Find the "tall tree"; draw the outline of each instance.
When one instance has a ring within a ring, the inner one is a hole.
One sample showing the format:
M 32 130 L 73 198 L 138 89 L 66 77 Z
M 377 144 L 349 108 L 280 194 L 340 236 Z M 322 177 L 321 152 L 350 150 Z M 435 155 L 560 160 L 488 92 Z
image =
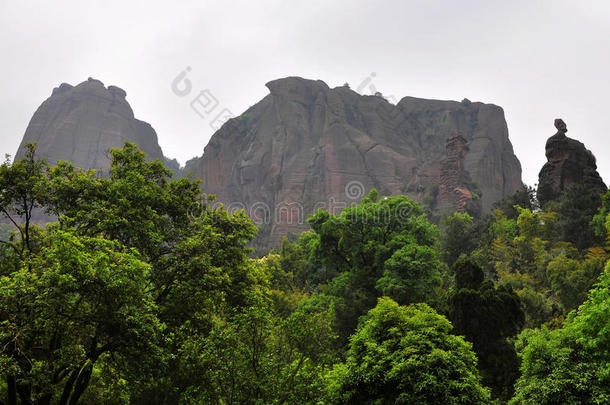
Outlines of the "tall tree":
M 492 389 L 494 397 L 506 400 L 512 396 L 512 387 L 519 375 L 518 371 L 519 365 L 515 350 L 507 339 L 516 335 L 522 329 L 524 322 L 524 316 L 519 298 L 510 287 L 504 286 L 494 287 L 493 282 L 484 280 L 484 275 L 482 269 L 468 257 L 462 257 L 457 260 L 452 269 L 456 278 L 456 289 L 449 299 L 449 318 L 455 327 L 455 332 L 463 336 L 473 344 L 473 348 L 479 359 L 479 365 L 484 383 Z
M 589 295 L 587 301 L 570 315 L 561 329 L 551 331 L 546 328 L 524 332 L 520 340 L 522 364 L 521 368 L 522 374 L 516 385 L 516 393 L 510 404 L 605 404 L 610 402 L 610 329 L 607 324 L 610 317 L 610 263 Z
M 596 214 L 602 205 L 602 200 L 598 189 L 592 189 L 586 185 L 578 185 L 570 188 L 562 193 L 559 198 L 548 203 L 544 208 L 558 213 L 558 222 L 561 235 L 561 240 L 571 243 L 580 250 L 584 251 L 588 248 L 603 242 L 596 234 L 595 230 L 590 224 Z
M 73 233 L 59 230 L 55 227 L 42 232 L 39 250 L 20 262 L 19 269 L 0 278 L 0 311 L 2 318 L 0 325 L 0 367 L 7 380 L 8 392 L 17 392 L 22 404 L 76 404 L 88 385 L 93 368 L 102 355 L 112 354 L 134 359 L 148 353 L 161 329 L 152 295 L 148 289 L 150 267 L 138 258 L 138 254 L 114 242 L 99 238 L 76 237 Z M 8 403 L 16 404 L 14 396 Z
M 0 314 L 11 313 L 15 283 L 25 278 L 24 272 L 30 271 L 29 277 L 41 277 L 47 273 L 46 266 L 56 266 L 59 272 L 80 272 L 85 264 L 99 259 L 99 268 L 93 272 L 92 280 L 78 279 L 97 287 L 96 292 L 105 292 L 103 300 L 112 300 L 114 296 L 107 289 L 113 288 L 114 277 L 132 277 L 128 266 L 111 266 L 113 259 L 128 265 L 129 254 L 146 265 L 146 278 L 137 282 L 144 290 L 137 293 L 125 283 L 124 293 L 132 293 L 134 300 L 146 294 L 164 333 L 163 339 L 156 342 L 154 354 L 139 362 L 140 378 L 131 379 L 131 402 L 175 403 L 190 387 L 200 383 L 200 371 L 180 367 L 186 343 L 195 336 L 206 337 L 218 320 L 248 307 L 256 298 L 257 276 L 245 246 L 257 230 L 243 212 L 232 215 L 222 209 L 211 208 L 209 199 L 203 197 L 198 183 L 187 178 L 175 180 L 159 161 L 149 162 L 134 145 L 126 144 L 125 148 L 112 151 L 112 167 L 107 178 L 93 171 L 83 171 L 64 161 L 50 169 L 34 158 L 34 147 L 24 161 L 3 165 L 0 169 L 0 205 L 7 214 L 26 218 L 23 223 L 15 220 L 20 236 L 4 242 L 0 253 L 4 259 L 0 265 L 1 285 L 7 295 Z M 131 364 L 122 350 L 130 350 L 128 345 L 102 343 L 96 331 L 72 333 L 76 343 L 64 347 L 87 347 L 90 354 L 77 356 L 82 371 L 75 374 L 79 392 L 83 391 L 91 373 L 115 369 L 96 345 L 100 345 L 126 364 Z M 14 382 L 8 385 L 8 396 L 12 398 L 13 387 L 27 386 L 33 400 L 40 400 L 36 390 L 43 390 L 31 374 L 18 372 L 13 362 L 6 377 Z M 38 206 L 59 218 L 54 232 L 38 231 L 27 220 Z M 53 262 L 44 246 L 63 234 L 75 245 L 80 242 L 85 248 L 71 250 Z M 107 309 L 108 313 L 130 318 L 120 311 L 121 295 L 117 295 L 117 302 L 87 303 L 83 294 L 84 304 Z M 1 324 L 3 339 L 15 340 L 12 316 Z M 98 258 L 96 241 L 110 243 L 108 258 Z M 72 367 L 67 375 L 63 369 L 56 375 L 57 385 L 68 384 Z M 94 275 L 114 268 L 119 273 L 99 280 Z M 119 339 L 123 330 L 130 331 L 117 323 L 118 331 L 105 324 L 99 326 L 113 331 Z M 72 290 L 61 290 L 57 293 L 67 299 Z M 100 322 L 118 322 L 113 318 L 99 317 Z M 56 288 L 51 284 L 41 284 L 40 288 Z M 42 305 L 46 296 L 31 304 Z M 71 288 L 78 290 L 80 285 L 75 281 Z M 41 366 L 52 369 L 47 360 Z M 70 391 L 69 398 L 76 398 L 75 391 Z M 82 308 L 82 315 L 87 317 L 88 311 Z M 149 308 L 142 300 L 142 310 Z M 97 294 L 90 299 L 102 299 Z M 142 331 L 142 343 L 147 342 Z M 81 319 L 74 311 L 71 316 Z M 35 346 L 39 342 L 26 341 Z
M 539 203 L 536 197 L 536 189 L 526 185 L 516 191 L 511 195 L 507 196 L 493 204 L 493 208 L 501 210 L 507 218 L 516 220 L 521 212 L 515 207 L 517 206 L 534 211 L 539 209 Z
M 324 211 L 319 211 L 308 219 L 317 240 L 311 244 L 315 249 L 314 253 L 330 274 L 338 274 L 324 289 L 328 294 L 336 298 L 336 307 L 341 337 L 345 340 L 355 329 L 358 318 L 374 306 L 378 296 L 388 295 L 402 304 L 425 301 L 433 296 L 435 287 L 440 285 L 439 259 L 435 246 L 439 229 L 430 224 L 416 203 L 404 196 L 384 198 L 378 201 L 377 193 L 374 189 L 359 205 L 347 208 L 337 216 Z
M 441 259 L 451 267 L 461 254 L 470 255 L 477 246 L 477 239 L 476 228 L 473 222 L 473 218 L 466 213 L 455 213 L 446 217 L 442 221 L 442 233 L 440 239 L 440 243 Z
M 0 166 L 0 217 L 14 226 L 19 234 L 19 246 L 12 242 L 5 239 L 0 242 L 14 250 L 19 258 L 23 259 L 26 255 L 36 247 L 33 238 L 32 220 L 35 213 L 47 200 L 47 178 L 48 166 L 44 160 L 36 158 L 35 151 L 35 144 L 27 144 L 25 156 L 20 160 L 12 164 L 8 159 Z
M 379 404 L 383 403 L 406 404 L 489 404 L 489 393 L 481 384 L 476 364 L 476 358 L 469 344 L 460 337 L 451 334 L 451 323 L 425 304 L 415 304 L 404 307 L 386 297 L 379 299 L 377 306 L 370 311 L 350 341 L 346 363 L 337 365 L 329 377 L 328 402 L 340 404 Z

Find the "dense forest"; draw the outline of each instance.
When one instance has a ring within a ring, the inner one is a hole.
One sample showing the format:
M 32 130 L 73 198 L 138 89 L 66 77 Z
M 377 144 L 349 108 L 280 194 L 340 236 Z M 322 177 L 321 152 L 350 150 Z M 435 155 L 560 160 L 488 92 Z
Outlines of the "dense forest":
M 358 203 L 336 215 L 320 210 L 308 218 L 309 232 L 284 238 L 280 248 L 258 258 L 248 246 L 257 229 L 243 211 L 229 213 L 201 191 L 198 179 L 177 178 L 159 161 L 148 161 L 136 145 L 113 150 L 110 173 L 82 170 L 65 161 L 53 167 L 36 158 L 33 144 L 23 159 L 0 166 L 0 210 L 5 218 L 0 245 L 0 404 L 32 404 L 496 404 L 609 404 L 610 392 L 610 191 L 601 196 L 577 186 L 540 207 L 533 189 L 526 187 L 496 204 L 493 213 L 478 219 L 458 212 L 431 224 L 429 209 L 404 196 L 384 197 L 373 190 Z M 42 227 L 35 222 L 42 213 L 56 219 Z

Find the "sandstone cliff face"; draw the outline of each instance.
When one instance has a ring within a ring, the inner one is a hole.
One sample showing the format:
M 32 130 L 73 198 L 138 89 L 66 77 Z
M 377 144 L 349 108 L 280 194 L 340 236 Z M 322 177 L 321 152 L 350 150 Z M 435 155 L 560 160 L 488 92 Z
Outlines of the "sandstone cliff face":
M 598 190 L 599 194 L 603 193 L 607 188 L 597 171 L 596 160 L 591 151 L 587 150 L 584 144 L 566 136 L 567 126 L 561 119 L 555 119 L 557 133 L 548 139 L 545 148 L 547 161 L 539 173 L 539 179 L 537 197 L 542 206 L 558 197 L 564 191 L 575 185 L 583 185 L 592 191 Z
M 442 212 L 453 212 L 468 213 L 475 217 L 479 217 L 481 213 L 481 201 L 479 197 L 479 190 L 473 183 L 468 171 L 464 169 L 465 158 L 469 150 L 466 139 L 460 133 L 455 133 L 447 139 L 446 146 L 446 156 L 441 165 L 441 171 L 439 179 L 438 210 Z
M 306 230 L 305 217 L 320 207 L 337 212 L 349 204 L 356 203 L 372 188 L 376 188 L 380 195 L 407 194 L 419 202 L 435 200 L 429 204 L 445 210 L 464 209 L 477 191 L 464 188 L 469 179 L 480 189 L 482 210 L 488 211 L 495 201 L 517 190 L 521 185 L 521 168 L 510 143 L 502 109 L 494 105 L 480 103 L 428 100 L 406 97 L 395 106 L 378 96 L 362 96 L 346 87 L 329 88 L 324 82 L 292 77 L 273 81 L 266 84 L 271 93 L 240 116 L 227 122 L 211 139 L 202 157 L 189 161 L 186 171 L 203 180 L 204 192 L 218 194 L 219 200 L 231 209 L 244 208 L 261 228 L 257 246 L 277 246 L 284 234 Z M 442 193 L 439 187 L 444 161 L 446 166 L 446 140 L 455 132 L 461 133 L 467 145 L 458 153 L 460 161 L 456 181 L 444 187 L 462 186 L 463 191 L 446 189 Z
M 406 97 L 394 105 L 379 96 L 363 96 L 345 87 L 330 88 L 323 82 L 293 77 L 273 81 L 267 84 L 270 94 L 240 116 L 227 122 L 211 139 L 202 157 L 190 160 L 181 174 L 192 172 L 194 177 L 202 179 L 204 192 L 218 195 L 218 200 L 230 209 L 245 209 L 261 229 L 255 245 L 264 248 L 278 245 L 283 235 L 300 232 L 308 228 L 306 218 L 318 208 L 337 213 L 347 206 L 358 202 L 371 188 L 376 188 L 381 196 L 405 194 L 441 213 L 460 211 L 476 215 L 490 209 L 493 202 L 517 190 L 521 185 L 521 168 L 510 143 L 502 109 L 494 105 L 479 103 L 429 100 Z M 114 86 L 105 87 L 99 80 L 91 79 L 74 87 L 64 83 L 41 105 L 32 118 L 16 157 L 21 158 L 26 142 L 38 142 L 38 153 L 52 164 L 59 160 L 68 160 L 83 168 L 109 169 L 108 148 L 122 146 L 125 141 L 135 142 L 152 159 L 162 159 L 172 170 L 179 171 L 177 163 L 164 158 L 155 132 L 149 124 L 135 119 L 124 91 Z
M 98 80 L 90 79 L 76 86 L 64 83 L 53 90 L 52 94 L 36 111 L 29 124 L 15 158 L 20 159 L 25 151 L 25 144 L 29 142 L 37 142 L 37 154 L 46 158 L 49 163 L 53 164 L 60 160 L 72 161 L 78 167 L 89 169 L 108 169 L 110 165 L 108 150 L 112 147 L 122 147 L 125 141 L 133 142 L 152 159 L 162 159 L 171 169 L 178 170 L 178 162 L 166 160 L 157 141 L 157 134 L 148 123 L 135 119 L 132 109 L 126 99 L 126 92 L 115 86 L 106 87 Z

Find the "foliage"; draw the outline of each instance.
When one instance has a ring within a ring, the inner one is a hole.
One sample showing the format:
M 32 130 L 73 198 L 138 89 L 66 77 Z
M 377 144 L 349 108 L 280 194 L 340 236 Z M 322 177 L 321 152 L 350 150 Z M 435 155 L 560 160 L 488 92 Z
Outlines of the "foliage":
M 331 327 L 332 309 L 327 307 L 320 310 L 302 306 L 286 318 L 275 316 L 267 299 L 227 320 L 219 320 L 205 339 L 194 339 L 189 341 L 185 367 L 193 367 L 200 372 L 201 383 L 187 390 L 183 398 L 187 403 L 215 403 L 232 404 L 265 403 L 315 403 L 321 394 L 320 378 L 333 359 L 328 350 L 333 344 L 334 333 Z
M 606 246 L 610 247 L 610 190 L 601 196 L 602 204 L 597 214 L 593 218 L 592 223 L 593 229 L 598 239 L 603 243 L 605 242 Z
M 406 307 L 400 305 L 388 298 L 381 298 L 375 308 L 370 311 L 350 340 L 350 344 L 346 362 L 335 367 L 328 377 L 328 398 L 330 403 L 353 404 L 373 404 L 384 403 L 407 404 L 489 404 L 489 393 L 481 385 L 476 365 L 476 358 L 469 344 L 460 337 L 450 334 L 451 323 L 424 304 L 416 304 Z
M 308 219 L 316 238 L 309 242 L 314 249 L 313 254 L 318 258 L 328 274 L 337 274 L 324 290 L 336 299 L 336 311 L 339 322 L 339 334 L 344 341 L 355 329 L 358 318 L 372 308 L 380 295 L 388 295 L 402 304 L 425 301 L 434 294 L 434 290 L 440 283 L 440 278 L 438 254 L 434 248 L 438 233 L 437 228 L 429 223 L 415 202 L 404 196 L 384 198 L 377 202 L 377 194 L 374 189 L 359 205 L 347 208 L 337 216 L 320 210 Z
M 472 253 L 477 246 L 477 239 L 476 228 L 473 222 L 473 218 L 466 213 L 455 213 L 444 218 L 442 222 L 442 228 L 443 232 L 440 241 L 441 259 L 451 267 L 462 254 L 468 255 Z
M 58 271 L 74 271 L 69 266 L 94 260 L 89 258 L 78 259 L 77 253 L 85 254 L 94 241 L 112 243 L 112 249 L 132 255 L 146 266 L 146 277 L 139 281 L 153 305 L 158 332 L 164 330 L 164 337 L 156 342 L 156 349 L 139 364 L 141 374 L 130 381 L 131 402 L 146 401 L 150 398 L 166 398 L 166 402 L 175 400 L 189 387 L 200 383 L 198 372 L 180 368 L 183 346 L 194 337 L 205 337 L 213 327 L 216 317 L 225 318 L 241 308 L 247 308 L 256 298 L 258 279 L 245 245 L 255 232 L 255 227 L 243 212 L 231 215 L 223 209 L 212 209 L 202 196 L 197 182 L 186 179 L 171 180 L 171 173 L 158 161 L 149 162 L 135 146 L 126 143 L 126 148 L 112 151 L 112 167 L 107 178 L 93 171 L 83 171 L 66 162 L 60 162 L 57 167 L 49 168 L 42 161 L 35 159 L 33 146 L 25 159 L 11 165 L 7 162 L 0 168 L 2 191 L 0 208 L 9 215 L 13 215 L 19 229 L 18 238 L 3 242 L 1 272 L 3 276 L 2 287 L 19 290 L 28 285 L 38 288 L 36 282 L 52 263 L 42 248 L 60 232 L 84 246 L 56 259 Z M 96 360 L 108 350 L 120 362 L 134 366 L 122 351 L 132 348 L 112 345 L 100 353 L 94 348 L 83 354 L 73 353 L 75 358 L 68 371 L 79 365 L 83 376 L 80 392 L 84 391 L 94 368 L 96 373 L 105 368 L 97 366 Z M 52 234 L 37 230 L 28 220 L 34 209 L 43 209 L 60 219 Z M 38 387 L 34 373 L 25 374 L 12 363 L 9 373 L 2 372 L 6 378 L 34 389 Z M 142 296 L 129 289 L 106 291 L 104 299 L 117 305 L 122 301 L 120 293 L 132 293 L 134 299 Z M 90 281 L 81 277 L 70 287 L 76 290 L 84 287 L 79 284 L 92 282 L 103 293 L 113 279 Z M 91 336 L 80 332 L 71 335 L 76 341 L 66 347 L 89 347 L 95 333 Z M 110 271 L 112 259 L 128 263 L 125 258 L 100 259 L 100 271 Z M 7 299 L 0 313 L 20 312 L 9 306 L 16 298 L 7 293 Z M 6 340 L 20 331 L 9 324 L 2 324 Z M 69 375 L 62 369 L 56 377 L 58 384 L 65 384 Z M 34 350 L 36 341 L 26 341 L 20 351 Z M 118 324 L 100 324 L 119 336 Z M 27 323 L 42 322 L 41 314 L 33 313 Z M 59 290 L 57 300 L 65 299 L 70 291 Z M 52 370 L 47 357 L 39 367 Z M 128 318 L 116 308 L 107 313 Z M 116 277 L 127 275 L 118 264 Z M 104 369 L 123 370 L 111 363 Z M 46 393 L 38 393 L 33 390 L 31 396 L 37 398 Z M 141 310 L 147 310 L 146 301 L 142 301 Z M 60 328 L 57 322 L 48 327 Z M 87 315 L 86 309 L 81 309 L 83 316 Z M 51 336 L 53 330 L 44 330 Z
M 536 211 L 540 208 L 536 196 L 536 191 L 533 187 L 525 185 L 513 194 L 498 201 L 493 204 L 493 208 L 496 209 L 501 210 L 508 219 L 516 220 L 520 214 L 520 211 L 515 207 L 518 206 L 532 211 Z
M 514 349 L 507 339 L 516 335 L 524 325 L 524 316 L 519 298 L 513 291 L 510 286 L 502 286 L 495 287 L 491 281 L 484 281 L 484 275 L 482 269 L 470 259 L 463 256 L 454 264 L 453 269 L 456 279 L 456 290 L 449 297 L 449 318 L 452 322 L 457 334 L 465 336 L 466 340 L 471 342 L 479 360 L 479 368 L 483 377 L 484 384 L 490 387 L 495 397 L 507 400 L 512 394 L 512 387 L 518 376 L 518 360 Z
M 572 243 L 575 247 L 582 251 L 603 241 L 598 236 L 590 224 L 602 204 L 602 200 L 597 189 L 590 189 L 587 185 L 583 184 L 574 186 L 565 191 L 556 199 L 548 203 L 545 207 L 548 210 L 552 210 L 558 213 L 558 223 L 561 240 Z
M 587 293 L 603 270 L 604 265 L 606 260 L 605 255 L 602 257 L 591 256 L 582 261 L 567 257 L 565 253 L 562 253 L 549 262 L 546 271 L 547 278 L 551 287 L 557 294 L 563 307 L 567 311 L 577 308 L 581 303 L 585 301 Z
M 214 196 L 204 196 L 197 180 L 173 177 L 160 161 L 148 161 L 135 145 L 126 143 L 124 148 L 111 150 L 112 164 L 109 173 L 82 170 L 65 161 L 52 168 L 35 155 L 35 145 L 28 145 L 24 159 L 0 165 L 0 320 L 0 397 L 8 404 L 149 404 L 210 403 L 222 404 L 341 403 L 491 403 L 489 386 L 495 400 L 507 400 L 519 370 L 512 339 L 524 326 L 543 329 L 523 331 L 516 343 L 523 361 L 513 403 L 608 403 L 610 370 L 608 333 L 610 272 L 608 249 L 610 193 L 605 193 L 600 211 L 583 196 L 568 193 L 539 210 L 530 187 L 497 204 L 494 215 L 476 222 L 466 214 L 454 214 L 444 219 L 441 234 L 412 199 L 402 196 L 379 199 L 376 190 L 337 216 L 320 210 L 308 219 L 311 229 L 295 238 L 285 238 L 278 252 L 254 260 L 247 245 L 257 230 L 243 211 L 232 214 L 212 205 Z M 42 227 L 33 224 L 42 218 L 57 220 Z M 447 314 L 453 325 L 427 305 Z
M 158 333 L 162 330 L 156 315 L 155 304 L 147 287 L 150 267 L 138 258 L 137 253 L 122 246 L 116 242 L 98 238 L 77 237 L 72 233 L 53 227 L 44 233 L 39 251 L 31 253 L 22 263 L 18 270 L 0 279 L 0 313 L 4 314 L 0 328 L 0 363 L 5 373 L 10 373 L 9 384 L 13 384 L 24 404 L 32 398 L 42 403 L 58 398 L 60 403 L 75 403 L 88 385 L 92 370 L 100 356 L 110 353 L 134 359 L 144 354 L 150 354 Z
M 315 291 L 318 285 L 326 283 L 338 274 L 327 267 L 323 266 L 316 253 L 319 249 L 319 245 L 320 241 L 316 233 L 309 231 L 305 231 L 299 236 L 296 242 L 291 242 L 287 236 L 283 238 L 280 249 L 280 257 L 281 267 L 284 272 L 291 274 L 293 282 L 297 288 L 302 288 L 308 291 Z
M 608 324 L 610 313 L 610 264 L 608 264 L 598 283 L 590 293 L 587 300 L 578 310 L 571 313 L 562 329 L 551 331 L 546 328 L 540 330 L 523 332 L 520 340 L 522 363 L 521 369 L 522 375 L 516 385 L 516 393 L 510 404 L 607 404 L 610 400 L 610 331 Z
M 479 263 L 487 263 L 501 282 L 510 285 L 519 296 L 524 305 L 526 317 L 526 327 L 534 328 L 548 322 L 558 322 L 572 309 L 580 305 L 603 268 L 607 255 L 601 248 L 591 248 L 583 254 L 570 243 L 562 240 L 560 218 L 559 214 L 551 211 L 533 211 L 516 206 L 515 209 L 520 213 L 516 220 L 508 219 L 503 212 L 496 210 L 494 219 L 489 226 L 488 240 L 472 254 Z
M 4 238 L 3 243 L 15 250 L 21 259 L 26 252 L 34 247 L 30 227 L 35 210 L 44 204 L 46 197 L 46 164 L 44 160 L 35 158 L 35 144 L 27 144 L 24 158 L 12 164 L 8 159 L 0 166 L 0 213 L 17 229 L 22 243 L 18 246 L 12 243 L 8 243 Z

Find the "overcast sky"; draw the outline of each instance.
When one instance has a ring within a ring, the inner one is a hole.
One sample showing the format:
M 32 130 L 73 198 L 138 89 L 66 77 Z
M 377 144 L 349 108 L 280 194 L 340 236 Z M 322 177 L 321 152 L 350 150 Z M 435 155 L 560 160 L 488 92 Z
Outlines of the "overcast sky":
M 597 157 L 600 175 L 610 181 L 610 79 L 610 1 L 437 1 L 423 0 L 383 1 L 184 1 L 180 2 L 136 1 L 0 1 L 0 85 L 0 152 L 14 155 L 32 114 L 60 83 L 78 84 L 91 76 L 124 89 L 137 118 L 149 122 L 156 130 L 164 153 L 183 162 L 201 153 L 213 132 L 209 122 L 190 110 L 188 97 L 179 97 L 171 91 L 171 82 L 187 66 L 194 91 L 209 89 L 223 107 L 237 115 L 269 93 L 263 84 L 279 77 L 294 76 L 324 80 L 331 88 L 349 82 L 353 90 L 374 72 L 373 85 L 385 95 L 480 101 L 504 107 L 511 140 L 523 168 L 523 180 L 531 185 L 537 182 L 537 174 L 544 162 L 544 142 L 554 133 L 553 120 L 559 116 L 567 122 L 570 136 L 582 141 Z

